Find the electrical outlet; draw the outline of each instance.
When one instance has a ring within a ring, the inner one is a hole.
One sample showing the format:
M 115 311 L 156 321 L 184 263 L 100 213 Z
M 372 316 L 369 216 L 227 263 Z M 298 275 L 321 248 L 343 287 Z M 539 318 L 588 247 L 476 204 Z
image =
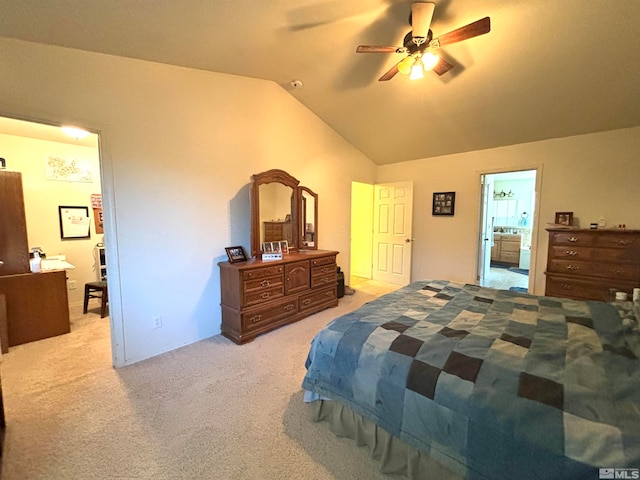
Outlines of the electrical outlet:
M 598 223 L 599 227 L 605 227 L 606 225 L 606 221 L 604 217 L 600 217 Z
M 68 283 L 68 289 L 71 290 L 75 290 L 77 287 L 77 281 L 75 280 L 69 280 Z
M 162 316 L 158 315 L 159 316 L 155 316 L 152 318 L 153 324 L 153 328 L 158 328 L 162 327 Z

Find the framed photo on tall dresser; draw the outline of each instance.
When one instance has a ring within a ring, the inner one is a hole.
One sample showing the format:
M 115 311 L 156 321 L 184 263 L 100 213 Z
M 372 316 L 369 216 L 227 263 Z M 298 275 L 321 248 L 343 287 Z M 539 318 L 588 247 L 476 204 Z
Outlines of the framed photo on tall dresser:
M 555 215 L 555 223 L 559 225 L 570 226 L 572 226 L 573 222 L 573 212 L 556 212 Z

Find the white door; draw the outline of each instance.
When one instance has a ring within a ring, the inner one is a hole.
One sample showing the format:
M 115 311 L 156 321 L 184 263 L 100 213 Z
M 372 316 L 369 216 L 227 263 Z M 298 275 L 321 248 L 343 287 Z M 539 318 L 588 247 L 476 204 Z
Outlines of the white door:
M 373 279 L 400 285 L 408 285 L 411 280 L 412 224 L 413 182 L 397 182 L 386 184 L 378 184 L 374 186 L 374 224 L 373 247 Z
M 481 213 L 482 217 L 481 222 L 481 228 L 479 233 L 478 272 L 478 281 L 481 286 L 485 286 L 485 280 L 490 273 L 491 250 L 494 244 L 493 230 L 495 218 L 494 215 L 495 209 L 493 203 L 493 194 L 494 188 L 492 175 L 481 175 Z

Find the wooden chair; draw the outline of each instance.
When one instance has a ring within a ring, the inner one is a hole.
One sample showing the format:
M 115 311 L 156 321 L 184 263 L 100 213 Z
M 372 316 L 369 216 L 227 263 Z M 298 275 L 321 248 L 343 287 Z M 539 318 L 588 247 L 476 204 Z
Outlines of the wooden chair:
M 101 298 L 101 318 L 105 317 L 108 300 L 108 296 L 107 281 L 98 281 L 96 282 L 90 282 L 85 284 L 84 303 L 83 313 L 87 313 L 89 298 Z

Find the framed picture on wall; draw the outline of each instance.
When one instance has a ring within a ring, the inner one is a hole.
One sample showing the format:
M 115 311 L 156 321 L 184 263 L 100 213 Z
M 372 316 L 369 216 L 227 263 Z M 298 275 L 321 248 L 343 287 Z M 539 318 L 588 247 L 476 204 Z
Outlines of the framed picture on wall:
M 453 216 L 455 209 L 455 192 L 437 192 L 433 194 L 432 215 L 437 216 Z
M 77 239 L 90 238 L 90 225 L 89 208 L 81 206 L 59 206 L 59 216 L 61 239 Z

